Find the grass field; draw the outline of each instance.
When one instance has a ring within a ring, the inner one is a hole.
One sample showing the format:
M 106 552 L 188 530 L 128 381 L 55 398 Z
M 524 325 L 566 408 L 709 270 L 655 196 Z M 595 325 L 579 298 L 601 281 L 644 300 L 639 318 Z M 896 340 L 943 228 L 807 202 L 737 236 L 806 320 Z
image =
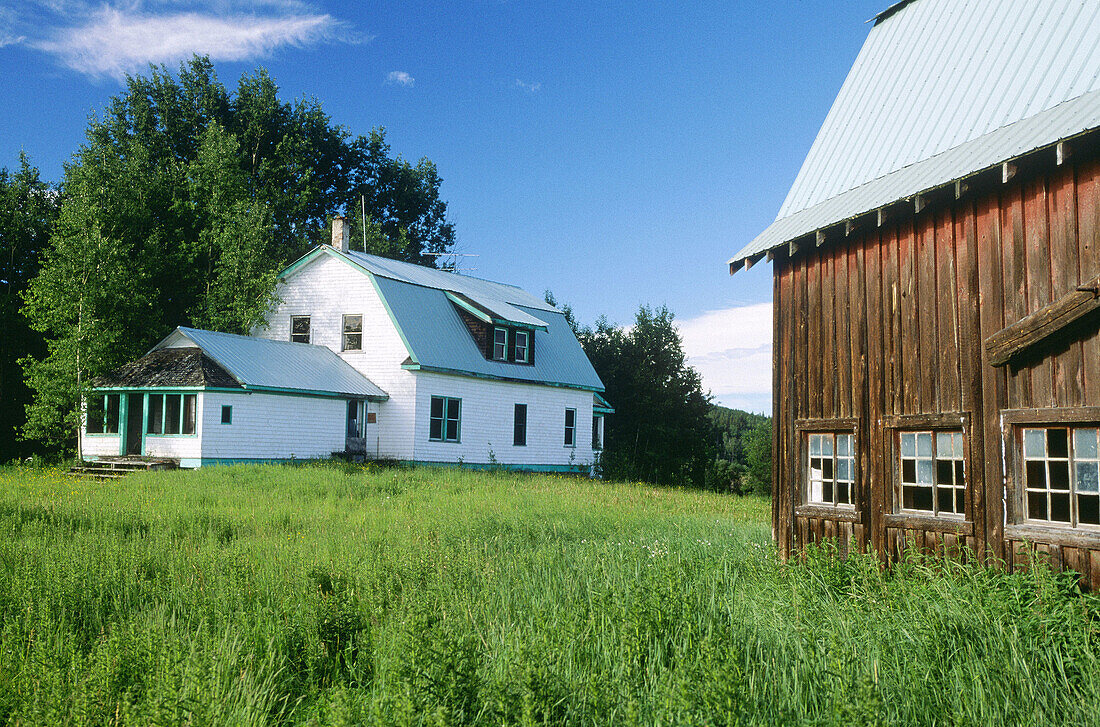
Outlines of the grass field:
M 999 574 L 967 566 L 911 560 L 885 573 L 867 556 L 840 561 L 816 551 L 803 563 L 782 564 L 770 548 L 767 501 L 561 478 L 429 470 L 352 470 L 320 467 L 247 467 L 135 475 L 120 482 L 73 481 L 54 471 L 0 469 L 0 725 L 236 724 L 684 724 L 1094 725 L 1100 723 L 1100 604 L 1062 576 Z

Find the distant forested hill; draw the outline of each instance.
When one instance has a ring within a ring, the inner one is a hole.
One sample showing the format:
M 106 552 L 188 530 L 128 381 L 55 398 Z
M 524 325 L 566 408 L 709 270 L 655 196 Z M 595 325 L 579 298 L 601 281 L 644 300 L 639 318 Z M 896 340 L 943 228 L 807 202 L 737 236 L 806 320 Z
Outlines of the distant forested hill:
M 771 494 L 771 417 L 720 406 L 713 404 L 707 416 L 713 427 L 713 444 L 718 454 L 708 473 L 708 489 L 746 493 Z

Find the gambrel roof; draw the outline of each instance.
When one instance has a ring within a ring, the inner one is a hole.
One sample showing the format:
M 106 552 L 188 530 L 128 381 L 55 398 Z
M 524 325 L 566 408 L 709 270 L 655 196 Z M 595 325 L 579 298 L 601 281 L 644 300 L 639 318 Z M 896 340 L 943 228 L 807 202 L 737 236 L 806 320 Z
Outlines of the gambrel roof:
M 322 255 L 335 257 L 370 277 L 407 349 L 409 358 L 404 368 L 591 390 L 603 392 L 604 386 L 581 347 L 563 313 L 536 296 L 518 287 L 354 251 L 343 253 L 327 245 L 321 245 L 287 268 L 280 276 L 284 279 Z M 481 351 L 460 314 L 461 310 L 487 323 L 526 328 L 534 332 L 533 363 L 529 365 L 490 360 Z
M 793 240 L 943 186 L 1100 127 L 1100 2 L 1087 0 L 905 0 L 880 14 L 823 124 L 773 224 L 730 260 L 731 270 Z

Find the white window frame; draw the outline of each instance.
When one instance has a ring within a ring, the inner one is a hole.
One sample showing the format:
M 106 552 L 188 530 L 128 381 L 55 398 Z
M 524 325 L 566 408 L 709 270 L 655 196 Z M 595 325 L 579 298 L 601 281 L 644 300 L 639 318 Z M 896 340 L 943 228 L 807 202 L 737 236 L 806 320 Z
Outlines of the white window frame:
M 515 330 L 515 363 L 528 363 L 530 350 L 530 332 L 523 330 Z M 520 336 L 523 336 L 523 345 L 520 344 Z M 523 353 L 522 358 L 520 354 L 521 349 Z
M 312 343 L 312 323 L 310 315 L 292 315 L 290 318 L 290 324 L 289 339 L 291 342 L 306 343 Z M 294 336 L 299 336 L 303 334 L 295 333 L 295 322 L 304 319 L 306 322 L 306 326 L 307 330 L 305 334 L 307 340 L 303 341 L 296 341 Z
M 898 514 L 955 519 L 964 519 L 966 514 L 967 480 L 966 433 L 963 427 L 937 428 L 900 428 L 894 431 L 894 448 L 892 460 L 896 469 L 895 510 Z M 922 508 L 906 505 L 908 490 L 931 489 L 931 508 Z M 940 495 L 950 490 L 952 510 L 941 509 Z M 948 467 L 946 474 L 941 469 L 941 464 Z M 909 462 L 912 470 L 911 474 L 906 472 Z M 923 476 L 928 482 L 921 482 Z
M 508 347 L 508 329 L 501 327 L 493 327 L 492 355 L 492 359 L 496 361 L 507 361 Z M 503 342 L 498 340 L 500 334 L 503 334 Z
M 342 314 L 341 339 L 341 351 L 354 351 L 358 352 L 363 350 L 363 314 Z M 348 318 L 359 318 L 358 330 L 349 330 L 348 325 Z M 358 335 L 358 346 L 352 347 L 348 345 L 348 337 Z
M 576 448 L 576 408 L 565 408 L 564 431 L 564 446 L 568 448 Z M 570 414 L 572 414 L 573 423 L 570 426 Z

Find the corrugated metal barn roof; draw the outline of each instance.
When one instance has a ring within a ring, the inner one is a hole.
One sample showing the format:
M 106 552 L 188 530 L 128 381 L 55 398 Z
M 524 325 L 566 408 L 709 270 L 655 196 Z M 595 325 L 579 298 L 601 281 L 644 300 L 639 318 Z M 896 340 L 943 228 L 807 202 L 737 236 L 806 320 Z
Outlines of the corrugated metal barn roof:
M 576 339 L 563 314 L 542 303 L 538 310 L 521 305 L 520 311 L 529 314 L 537 313 L 547 329 L 534 334 L 533 366 L 487 360 L 444 290 L 412 283 L 392 277 L 379 276 L 376 282 L 388 305 L 415 362 L 421 369 L 466 374 L 489 378 L 556 385 L 602 391 L 604 386 Z
M 195 345 L 227 371 L 245 388 L 324 393 L 376 399 L 389 398 L 385 393 L 331 350 L 323 346 L 274 340 L 180 327 L 152 349 Z
M 836 99 L 774 223 L 729 262 L 736 263 L 821 228 L 944 184 L 1100 126 L 1100 2 L 1093 0 L 914 0 L 893 6 L 879 16 Z

